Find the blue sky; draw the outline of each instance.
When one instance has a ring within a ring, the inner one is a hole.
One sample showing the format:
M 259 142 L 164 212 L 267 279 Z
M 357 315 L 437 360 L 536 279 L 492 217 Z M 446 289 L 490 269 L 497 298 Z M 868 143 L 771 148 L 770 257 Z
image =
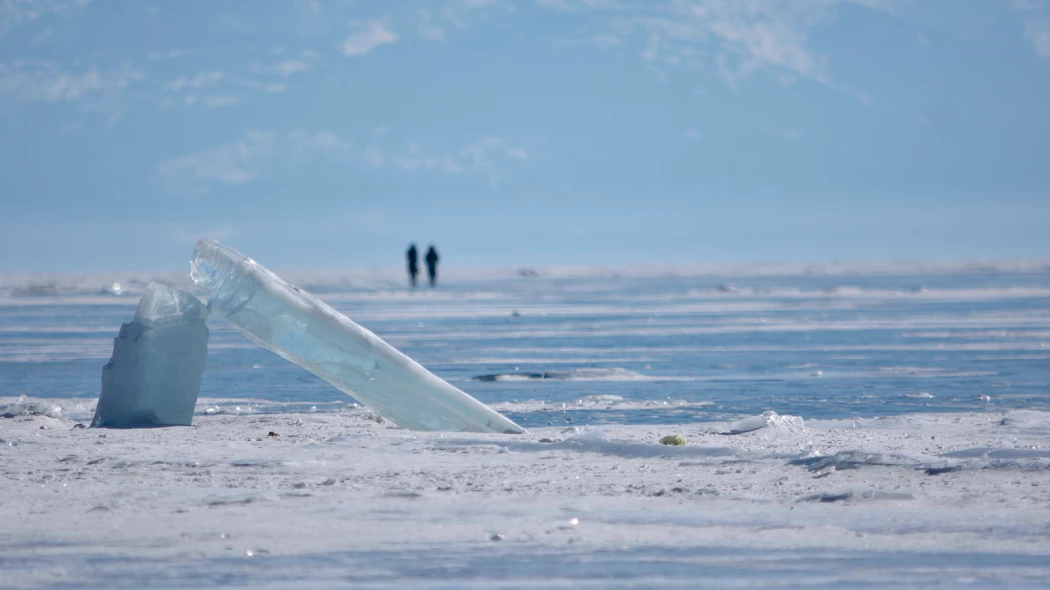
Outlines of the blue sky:
M 211 235 L 276 268 L 397 267 L 408 242 L 437 243 L 447 263 L 468 266 L 672 264 L 766 261 L 1025 259 L 1050 257 L 1050 3 L 1036 0 L 630 0 L 238 1 L 0 0 L 0 272 L 182 269 L 198 236 Z

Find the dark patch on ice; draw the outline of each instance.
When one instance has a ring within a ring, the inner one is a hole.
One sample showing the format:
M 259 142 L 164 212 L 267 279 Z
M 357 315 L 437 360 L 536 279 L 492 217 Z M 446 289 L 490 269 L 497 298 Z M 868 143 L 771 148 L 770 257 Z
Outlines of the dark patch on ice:
M 983 448 L 979 447 L 977 448 L 965 449 L 944 453 L 939 456 L 954 458 L 979 458 L 992 460 L 999 459 L 1050 459 L 1050 449 L 1003 449 Z
M 493 382 L 510 378 L 522 379 L 520 378 L 541 380 L 548 379 L 568 379 L 568 373 L 542 372 L 535 372 L 531 373 L 488 374 L 476 376 L 471 379 L 486 382 Z
M 877 490 L 866 490 L 862 491 L 852 491 L 826 492 L 813 494 L 800 498 L 798 501 L 830 503 L 842 501 L 863 501 L 892 500 L 894 501 L 915 499 L 912 494 L 904 492 L 889 492 Z
M 624 368 L 614 367 L 612 368 L 581 368 L 562 371 L 519 372 L 486 374 L 472 377 L 474 381 L 492 382 L 510 380 L 570 380 L 593 381 L 625 381 L 645 379 L 645 375 Z
M 227 461 L 228 464 L 235 467 L 273 467 L 278 466 L 282 463 L 278 460 L 268 459 L 257 459 L 245 458 L 243 459 L 231 459 Z
M 209 467 L 213 465 L 211 462 L 201 462 L 193 460 L 176 460 L 162 459 L 160 460 L 156 460 L 150 463 L 150 465 L 162 465 L 176 467 L 192 468 Z
M 931 467 L 924 470 L 925 475 L 938 475 L 960 471 L 964 469 L 962 465 L 951 465 L 953 466 Z
M 192 426 L 189 424 L 162 424 L 156 423 L 154 418 L 142 418 L 142 421 L 135 421 L 134 424 L 120 424 L 116 425 L 104 423 L 93 424 L 90 428 L 95 429 L 100 428 L 118 430 L 149 429 L 161 429 L 179 427 Z
M 257 501 L 257 498 L 248 496 L 250 497 L 232 498 L 223 498 L 211 500 L 205 503 L 208 506 L 214 507 L 227 506 L 246 505 L 251 504 Z

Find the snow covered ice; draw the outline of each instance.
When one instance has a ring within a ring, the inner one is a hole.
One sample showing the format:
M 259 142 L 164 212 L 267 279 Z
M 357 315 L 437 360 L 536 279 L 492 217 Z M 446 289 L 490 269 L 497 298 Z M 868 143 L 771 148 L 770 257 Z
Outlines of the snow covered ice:
M 984 413 L 920 414 L 863 420 L 857 429 L 848 421 L 807 420 L 807 441 L 826 455 L 812 455 L 791 438 L 766 439 L 763 429 L 731 437 L 718 434 L 715 421 L 675 425 L 690 444 L 678 448 L 657 444 L 661 427 L 607 424 L 578 433 L 542 425 L 521 436 L 410 432 L 371 420 L 367 408 L 350 408 L 340 412 L 200 415 L 193 428 L 117 430 L 101 434 L 40 415 L 0 423 L 0 436 L 19 445 L 0 445 L 0 573 L 0 586 L 14 588 L 376 588 L 811 588 L 1045 588 L 1050 565 L 1050 458 L 985 456 L 988 449 L 1023 451 L 998 447 L 1007 436 L 1043 450 L 1050 444 L 1047 412 L 1014 411 L 1006 425 Z M 838 467 L 819 478 L 811 458 L 826 458 Z M 74 414 L 75 400 L 55 400 Z
M 119 334 L 114 340 L 112 359 L 102 369 L 102 390 L 91 426 L 120 427 L 174 425 L 190 425 L 199 391 L 206 357 L 209 332 L 206 324 L 207 310 L 194 295 L 160 284 L 150 283 L 139 303 L 132 322 L 122 324 Z
M 403 427 L 415 430 L 514 433 L 523 433 L 522 429 L 505 417 L 435 375 L 373 334 L 311 295 L 287 283 L 253 260 L 206 237 L 198 242 L 191 264 L 191 279 L 207 298 L 209 307 L 224 316 L 231 325 L 257 343 L 315 374 L 341 390 L 373 408 L 377 413 Z

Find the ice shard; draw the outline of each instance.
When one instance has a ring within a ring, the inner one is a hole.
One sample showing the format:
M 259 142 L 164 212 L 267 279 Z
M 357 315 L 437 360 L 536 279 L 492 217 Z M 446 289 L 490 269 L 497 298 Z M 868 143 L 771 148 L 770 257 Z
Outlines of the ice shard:
M 525 431 L 513 422 L 435 375 L 378 337 L 310 294 L 286 283 L 267 269 L 236 251 L 205 237 L 198 242 L 191 264 L 191 278 L 202 294 L 208 298 L 208 308 L 220 314 L 236 329 L 257 343 L 320 377 L 398 425 L 412 430 L 520 433 Z
M 207 308 L 191 294 L 161 284 L 150 283 L 139 303 L 133 321 L 123 324 L 115 340 L 112 358 L 102 369 L 102 390 L 91 426 L 120 428 L 146 426 L 190 425 L 199 392 L 206 357 L 209 332 L 207 326 Z

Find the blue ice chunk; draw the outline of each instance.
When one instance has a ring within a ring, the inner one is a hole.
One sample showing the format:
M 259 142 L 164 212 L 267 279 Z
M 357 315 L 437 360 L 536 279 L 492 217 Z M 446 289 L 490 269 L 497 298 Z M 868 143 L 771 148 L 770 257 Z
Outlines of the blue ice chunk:
M 209 332 L 207 326 L 207 308 L 193 295 L 165 285 L 150 283 L 140 301 L 133 320 L 123 324 L 115 340 L 112 358 L 102 369 L 102 391 L 91 425 L 118 428 L 148 426 L 190 425 L 199 392 L 206 357 Z
M 267 269 L 236 251 L 206 237 L 198 242 L 191 264 L 191 278 L 202 294 L 208 298 L 208 306 L 253 341 L 311 372 L 367 405 L 382 416 L 403 427 L 414 430 L 513 433 L 523 433 L 522 428 L 469 395 L 439 378 L 368 330 L 363 328 L 307 292 L 286 283 Z

